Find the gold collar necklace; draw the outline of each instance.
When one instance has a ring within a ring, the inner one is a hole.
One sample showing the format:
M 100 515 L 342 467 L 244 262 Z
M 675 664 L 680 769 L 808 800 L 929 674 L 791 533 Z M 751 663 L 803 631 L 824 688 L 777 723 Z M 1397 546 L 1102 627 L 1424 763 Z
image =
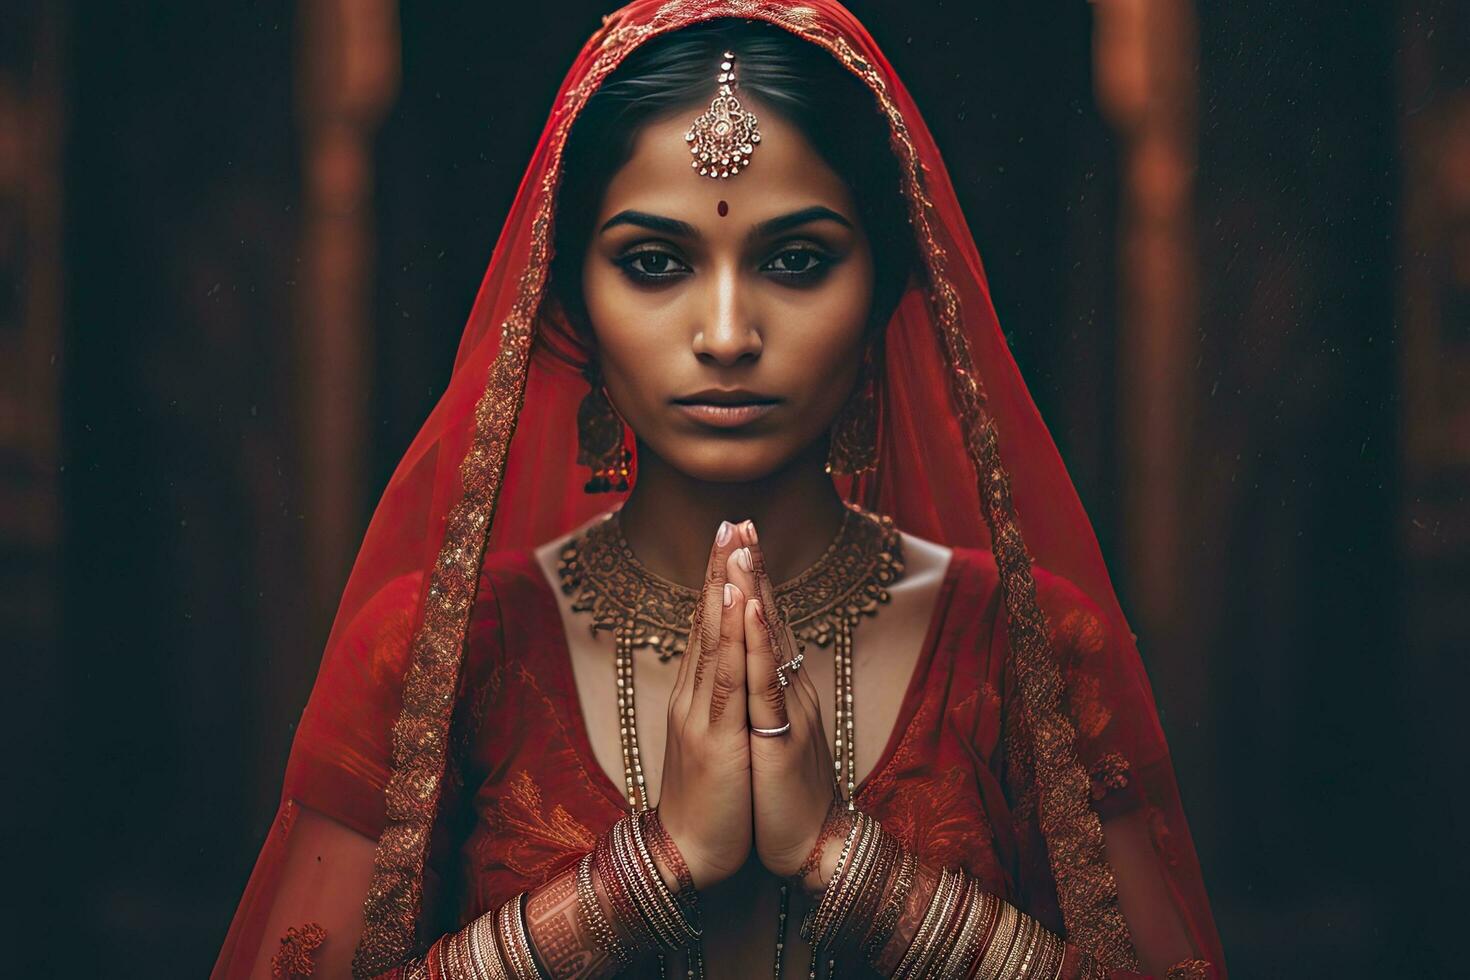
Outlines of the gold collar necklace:
M 663 662 L 684 652 L 699 592 L 655 575 L 638 560 L 621 532 L 620 511 L 614 511 L 562 547 L 558 568 L 563 592 L 572 596 L 572 610 L 592 613 L 591 630 L 627 631 L 632 647 L 654 647 Z M 872 616 L 890 599 L 888 589 L 903 576 L 901 537 L 891 519 L 848 504 L 837 533 L 822 556 L 794 579 L 775 587 L 778 611 L 799 641 L 827 648 L 841 632 L 850 632 L 863 615 Z

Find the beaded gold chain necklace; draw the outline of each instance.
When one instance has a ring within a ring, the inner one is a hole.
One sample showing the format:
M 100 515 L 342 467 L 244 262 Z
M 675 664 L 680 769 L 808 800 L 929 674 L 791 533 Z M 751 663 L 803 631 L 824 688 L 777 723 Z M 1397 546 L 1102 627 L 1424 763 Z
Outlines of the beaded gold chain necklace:
M 684 652 L 700 593 L 654 574 L 639 562 L 623 535 L 618 510 L 563 545 L 557 566 L 563 592 L 571 597 L 572 611 L 591 613 L 591 631 L 611 630 L 615 645 L 615 686 L 626 792 L 630 808 L 638 813 L 649 808 L 638 745 L 633 653 L 638 647 L 652 647 L 664 662 Z M 851 809 L 855 790 L 855 726 L 852 687 L 852 634 L 863 616 L 874 616 L 890 599 L 889 589 L 904 573 L 900 534 L 890 518 L 847 504 L 838 532 L 822 556 L 799 576 L 774 588 L 777 603 L 772 626 L 788 625 L 803 650 L 808 643 L 833 648 L 835 702 L 834 775 Z M 775 980 L 782 977 L 784 943 L 789 903 L 789 885 L 781 882 L 774 965 Z M 688 978 L 703 978 L 703 951 L 697 946 L 690 950 Z M 816 977 L 816 954 L 809 977 Z

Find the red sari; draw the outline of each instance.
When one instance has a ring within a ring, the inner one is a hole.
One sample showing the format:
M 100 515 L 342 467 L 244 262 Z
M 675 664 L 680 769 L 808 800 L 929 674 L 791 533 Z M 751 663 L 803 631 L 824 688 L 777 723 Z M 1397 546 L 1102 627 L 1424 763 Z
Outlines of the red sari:
M 621 795 L 594 762 L 581 718 L 554 598 L 525 549 L 566 533 L 611 502 L 584 494 L 576 457 L 576 405 L 586 390 L 575 366 L 586 354 L 544 298 L 562 150 L 580 108 L 629 51 L 656 35 L 715 17 L 760 18 L 823 48 L 865 83 L 888 125 L 923 266 L 886 327 L 876 472 L 837 483 L 845 498 L 894 518 L 900 528 L 956 550 L 895 734 L 857 800 L 925 860 L 962 867 L 1124 978 L 1138 969 L 1134 934 L 1165 917 L 1182 925 L 1190 954 L 1170 977 L 1224 976 L 1222 957 L 1149 684 L 1086 515 L 1005 344 L 978 255 L 938 151 L 913 101 L 863 26 L 833 0 L 639 0 L 606 18 L 569 71 L 505 225 L 467 323 L 450 384 L 384 491 L 351 576 L 288 764 L 280 812 L 232 924 L 214 976 L 248 976 L 279 893 L 296 815 L 303 804 L 379 842 L 370 881 L 361 894 L 365 927 L 353 966 L 360 977 L 384 972 L 478 912 L 543 880 L 585 849 L 621 813 Z M 1109 854 L 1104 824 L 1146 827 L 1143 848 Z M 1119 895 L 1150 896 L 1125 919 Z

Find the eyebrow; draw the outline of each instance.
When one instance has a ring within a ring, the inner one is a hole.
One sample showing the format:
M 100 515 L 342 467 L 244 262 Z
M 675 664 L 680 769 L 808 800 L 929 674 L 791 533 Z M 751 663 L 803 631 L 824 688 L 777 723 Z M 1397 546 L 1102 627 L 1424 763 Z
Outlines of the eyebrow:
M 748 235 L 749 239 L 772 236 L 812 222 L 824 220 L 832 221 L 850 229 L 853 225 L 848 219 L 832 209 L 819 205 L 815 205 L 769 219 L 755 226 Z M 697 229 L 688 223 L 668 217 L 630 209 L 619 212 L 601 226 L 599 234 L 617 226 L 626 224 L 679 237 L 692 238 L 700 237 Z

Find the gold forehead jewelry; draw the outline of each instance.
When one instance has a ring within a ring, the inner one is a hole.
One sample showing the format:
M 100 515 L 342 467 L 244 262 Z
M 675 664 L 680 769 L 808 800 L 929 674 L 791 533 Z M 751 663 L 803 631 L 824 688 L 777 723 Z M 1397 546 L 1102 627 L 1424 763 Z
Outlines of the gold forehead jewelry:
M 718 179 L 733 176 L 749 165 L 752 152 L 761 139 L 757 118 L 743 108 L 734 93 L 736 83 L 733 52 L 726 50 L 723 55 L 717 79 L 720 87 L 707 109 L 694 120 L 685 137 L 694 158 L 691 165 L 700 175 Z

